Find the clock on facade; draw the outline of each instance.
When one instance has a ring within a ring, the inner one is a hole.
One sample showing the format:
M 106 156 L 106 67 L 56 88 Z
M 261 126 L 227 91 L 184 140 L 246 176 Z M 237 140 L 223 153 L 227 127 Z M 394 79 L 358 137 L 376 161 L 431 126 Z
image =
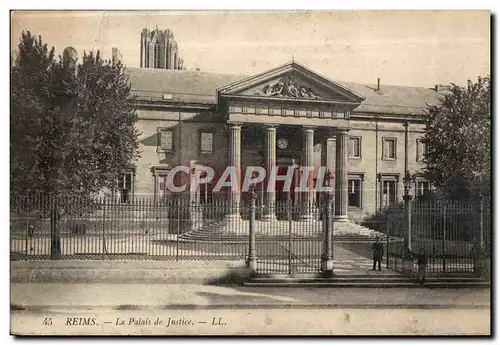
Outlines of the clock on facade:
M 287 148 L 288 144 L 288 143 L 287 139 L 283 138 L 279 138 L 277 141 L 277 145 L 280 149 L 284 149 Z

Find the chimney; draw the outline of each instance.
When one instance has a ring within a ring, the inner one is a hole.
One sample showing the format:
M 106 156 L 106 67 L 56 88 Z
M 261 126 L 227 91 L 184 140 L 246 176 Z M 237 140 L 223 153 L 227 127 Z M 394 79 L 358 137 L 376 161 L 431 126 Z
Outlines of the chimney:
M 377 92 L 380 92 L 380 78 L 377 78 Z

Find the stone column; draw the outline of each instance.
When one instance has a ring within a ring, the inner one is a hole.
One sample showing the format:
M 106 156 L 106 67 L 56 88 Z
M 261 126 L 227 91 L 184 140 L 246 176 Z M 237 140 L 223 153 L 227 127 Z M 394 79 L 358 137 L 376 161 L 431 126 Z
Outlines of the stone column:
M 266 179 L 269 183 L 269 177 L 272 170 L 276 165 L 276 126 L 264 126 L 265 138 L 265 148 L 264 153 L 265 159 Z M 268 221 L 276 219 L 275 210 L 275 186 L 271 186 L 273 187 L 271 191 L 267 191 L 268 185 L 266 183 L 266 206 L 265 213 L 263 219 L 264 220 Z
M 321 166 L 325 168 L 325 175 L 323 181 L 324 186 L 328 183 L 326 180 L 326 173 L 329 171 L 332 179 L 329 182 L 334 190 L 335 172 L 335 151 L 336 139 L 333 133 L 327 133 L 322 143 L 321 152 Z M 320 206 L 324 206 L 324 193 L 320 196 L 320 200 L 317 201 Z M 332 205 L 332 210 L 334 208 Z M 319 209 L 322 210 L 322 208 Z
M 310 127 L 303 127 L 303 159 L 302 166 L 310 168 L 308 177 L 307 182 L 307 191 L 305 192 L 304 203 L 304 211 L 302 217 L 303 220 L 309 220 L 314 218 L 313 208 L 314 196 L 313 183 L 312 170 L 314 166 L 314 129 Z M 306 173 L 305 171 L 302 173 Z
M 240 205 L 241 194 L 240 190 L 241 186 L 241 124 L 229 124 L 229 166 L 236 168 L 237 180 L 237 186 L 230 191 L 230 208 L 229 212 L 228 219 L 233 220 L 241 220 L 239 204 Z
M 333 133 L 328 133 L 322 145 L 321 152 L 321 166 L 326 167 L 325 173 L 329 170 L 332 175 L 333 178 L 335 174 L 335 158 L 336 160 L 335 153 L 336 139 Z M 334 182 L 333 180 L 330 182 Z M 326 183 L 326 181 L 323 182 Z
M 339 129 L 336 136 L 336 166 L 335 183 L 336 187 L 335 192 L 335 222 L 343 222 L 348 220 L 347 216 L 348 202 L 348 133 L 348 129 Z

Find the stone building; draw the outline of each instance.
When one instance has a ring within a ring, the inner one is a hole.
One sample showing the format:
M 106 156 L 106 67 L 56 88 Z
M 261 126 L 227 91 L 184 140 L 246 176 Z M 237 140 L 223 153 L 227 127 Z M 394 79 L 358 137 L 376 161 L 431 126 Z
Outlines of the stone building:
M 407 169 L 415 175 L 413 195 L 425 193 L 430 188 L 429 183 L 418 176 L 426 148 L 421 141 L 424 129 L 423 112 L 426 105 L 436 103 L 440 92 L 438 88 L 395 86 L 381 83 L 369 84 L 338 82 L 319 74 L 296 62 L 291 62 L 259 74 L 249 76 L 163 69 L 128 68 L 132 91 L 138 102 L 141 157 L 136 163 L 136 170 L 122 177 L 120 187 L 129 198 L 152 194 L 158 200 L 171 197 L 165 183 L 167 173 L 176 165 L 211 166 L 216 172 L 215 180 L 229 164 L 242 168 L 254 165 L 268 167 L 275 165 L 283 169 L 293 164 L 300 166 L 325 166 L 334 174 L 336 219 L 360 218 L 403 199 L 403 178 Z M 272 193 L 261 193 L 260 202 L 265 206 L 284 200 L 298 202 L 319 200 L 314 191 L 297 193 L 292 190 L 300 177 L 297 170 L 290 193 L 282 192 L 279 187 Z M 212 184 L 201 187 L 191 200 L 206 202 L 215 196 L 211 193 Z M 244 199 L 244 195 L 235 192 L 229 197 L 236 202 Z M 179 174 L 176 183 L 187 183 L 189 176 Z
M 156 29 L 152 31 L 144 28 L 141 34 L 141 48 L 140 67 L 143 68 L 171 69 L 176 70 L 184 70 L 184 60 L 180 57 L 178 45 L 174 38 L 174 33 L 170 30 L 160 30 Z

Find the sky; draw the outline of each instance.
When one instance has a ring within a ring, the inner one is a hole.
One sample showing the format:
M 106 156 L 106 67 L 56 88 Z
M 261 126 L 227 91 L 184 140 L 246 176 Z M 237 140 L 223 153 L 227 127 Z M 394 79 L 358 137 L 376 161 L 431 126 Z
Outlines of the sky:
M 186 68 L 219 73 L 256 74 L 294 60 L 333 80 L 375 84 L 380 77 L 382 84 L 430 87 L 451 82 L 464 85 L 467 80 L 488 74 L 490 70 L 490 13 L 485 11 L 245 11 L 95 11 L 48 12 L 11 12 L 11 49 L 15 49 L 22 31 L 26 29 L 40 36 L 59 53 L 67 46 L 73 46 L 80 54 L 85 50 L 100 50 L 104 57 L 110 58 L 112 47 L 117 47 L 123 56 L 123 63 L 129 67 L 140 67 L 140 35 L 143 28 L 172 29 Z

